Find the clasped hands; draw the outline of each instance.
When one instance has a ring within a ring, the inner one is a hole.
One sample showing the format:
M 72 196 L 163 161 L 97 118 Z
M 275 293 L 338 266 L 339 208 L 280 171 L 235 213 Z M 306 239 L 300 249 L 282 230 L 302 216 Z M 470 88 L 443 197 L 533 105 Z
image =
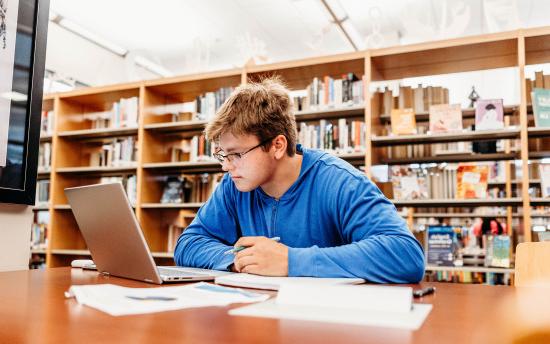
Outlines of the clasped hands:
M 247 237 L 241 237 L 234 245 L 235 247 L 242 246 L 246 248 L 236 253 L 233 264 L 231 268 L 232 271 L 259 275 L 272 276 L 288 276 L 288 247 L 283 244 L 262 236 L 251 236 Z

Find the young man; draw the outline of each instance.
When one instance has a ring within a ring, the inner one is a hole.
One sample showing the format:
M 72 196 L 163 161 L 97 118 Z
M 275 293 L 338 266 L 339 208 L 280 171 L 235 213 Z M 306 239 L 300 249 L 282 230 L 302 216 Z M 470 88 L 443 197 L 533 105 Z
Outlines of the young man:
M 346 162 L 323 151 L 306 149 L 297 144 L 297 131 L 288 90 L 275 79 L 267 79 L 260 83 L 247 84 L 238 88 L 221 107 L 216 116 L 206 127 L 206 137 L 217 144 L 216 158 L 222 163 L 223 170 L 227 172 L 213 194 L 178 240 L 174 255 L 176 263 L 181 265 L 273 276 L 356 277 L 379 283 L 409 283 L 421 281 L 424 273 L 424 258 L 422 248 L 409 231 L 393 205 L 365 175 Z M 223 254 L 228 250 L 239 245 L 247 248 L 235 254 Z M 271 240 L 278 236 L 281 241 Z

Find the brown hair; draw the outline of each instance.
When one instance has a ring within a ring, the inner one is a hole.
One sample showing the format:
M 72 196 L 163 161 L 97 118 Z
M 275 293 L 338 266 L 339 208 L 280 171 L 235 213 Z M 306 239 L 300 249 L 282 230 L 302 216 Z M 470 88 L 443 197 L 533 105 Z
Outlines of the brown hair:
M 205 133 L 208 140 L 215 141 L 224 133 L 229 132 L 234 135 L 241 135 L 250 134 L 254 135 L 262 142 L 282 134 L 287 138 L 287 155 L 292 156 L 296 153 L 297 134 L 295 118 L 292 112 L 292 105 L 287 89 L 278 77 L 270 77 L 256 83 L 249 83 L 238 87 L 221 106 L 213 120 L 206 125 Z M 268 143 L 263 147 L 265 151 L 272 143 Z

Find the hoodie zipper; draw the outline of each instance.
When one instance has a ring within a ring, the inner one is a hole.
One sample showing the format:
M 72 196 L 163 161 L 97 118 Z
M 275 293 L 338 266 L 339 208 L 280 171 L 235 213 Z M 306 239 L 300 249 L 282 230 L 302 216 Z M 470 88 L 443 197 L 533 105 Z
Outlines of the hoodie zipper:
M 274 237 L 275 231 L 276 231 L 275 228 L 277 211 L 279 203 L 279 200 L 275 199 L 275 201 L 273 205 L 272 206 L 272 217 L 271 232 L 269 233 L 269 237 Z

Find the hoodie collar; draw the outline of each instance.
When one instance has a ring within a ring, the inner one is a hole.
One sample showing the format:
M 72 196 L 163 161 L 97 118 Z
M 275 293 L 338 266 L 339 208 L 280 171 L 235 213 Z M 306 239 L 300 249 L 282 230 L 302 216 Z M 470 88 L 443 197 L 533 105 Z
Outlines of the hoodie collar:
M 300 173 L 297 179 L 285 193 L 281 197 L 279 200 L 285 200 L 292 199 L 296 193 L 303 180 L 307 174 L 313 167 L 318 160 L 324 155 L 329 153 L 318 150 L 306 149 L 301 144 L 297 144 L 296 150 L 298 155 L 299 154 L 303 156 Z M 266 198 L 274 200 L 274 198 L 265 193 L 259 186 L 255 191 L 259 194 L 265 199 Z

